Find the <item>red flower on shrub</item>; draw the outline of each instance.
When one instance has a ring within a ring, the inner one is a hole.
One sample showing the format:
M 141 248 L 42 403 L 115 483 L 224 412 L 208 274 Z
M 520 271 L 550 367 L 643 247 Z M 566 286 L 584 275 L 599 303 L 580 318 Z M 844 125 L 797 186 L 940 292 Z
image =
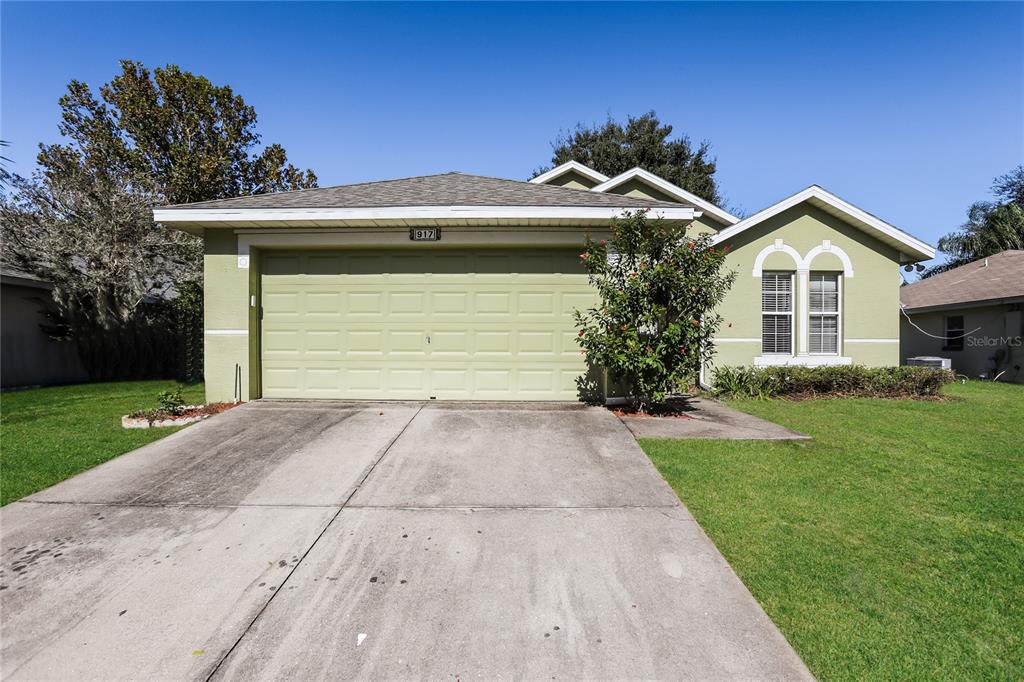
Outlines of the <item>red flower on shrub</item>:
M 585 259 L 590 255 L 586 252 L 580 254 L 580 258 L 585 260 Z

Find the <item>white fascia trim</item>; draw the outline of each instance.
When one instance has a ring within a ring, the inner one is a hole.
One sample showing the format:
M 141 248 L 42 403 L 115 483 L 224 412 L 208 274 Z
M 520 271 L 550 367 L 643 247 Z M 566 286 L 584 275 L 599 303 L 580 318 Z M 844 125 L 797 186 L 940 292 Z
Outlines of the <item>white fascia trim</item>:
M 766 355 L 754 357 L 754 367 L 783 366 L 803 366 L 807 367 L 852 365 L 853 361 L 851 357 L 799 355 L 794 356 L 782 355 Z
M 570 171 L 574 171 L 599 183 L 606 182 L 609 177 L 576 161 L 568 161 L 536 177 L 529 180 L 530 183 L 537 184 L 544 184 L 565 174 Z
M 371 220 L 442 220 L 513 219 L 608 219 L 620 217 L 623 213 L 637 210 L 637 206 L 583 207 L 555 206 L 399 206 L 393 207 L 356 208 L 258 209 L 153 209 L 153 217 L 156 222 L 168 224 L 179 222 L 243 222 L 286 221 Z M 652 216 L 670 219 L 690 220 L 702 214 L 691 207 L 668 208 L 659 206 L 650 209 Z
M 816 185 L 813 185 L 745 219 L 722 231 L 712 239 L 713 243 L 718 244 L 796 205 L 813 198 L 818 200 L 896 240 L 909 248 L 905 253 L 919 260 L 935 258 L 935 248 L 866 212 L 854 206 Z
M 594 187 L 590 191 L 604 193 L 632 179 L 638 179 L 676 198 L 693 204 L 706 213 L 729 225 L 733 225 L 739 222 L 739 218 L 730 214 L 719 207 L 654 174 L 639 167 L 635 167 Z

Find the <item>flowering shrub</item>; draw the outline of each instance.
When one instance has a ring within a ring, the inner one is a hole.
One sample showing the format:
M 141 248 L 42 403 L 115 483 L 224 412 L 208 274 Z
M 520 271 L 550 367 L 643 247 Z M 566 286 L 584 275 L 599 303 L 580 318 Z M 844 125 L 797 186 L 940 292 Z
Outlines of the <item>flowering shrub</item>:
M 591 366 L 607 368 L 611 378 L 627 389 L 639 408 L 645 409 L 695 382 L 702 360 L 710 359 L 712 352 L 710 341 L 723 320 L 714 312 L 732 283 L 735 274 L 723 271 L 727 249 L 715 249 L 708 234 L 688 238 L 685 225 L 671 224 L 660 219 L 648 220 L 646 211 L 636 211 L 613 221 L 610 241 L 588 239 L 580 258 L 600 296 L 598 307 L 576 312 L 579 342 Z
M 721 367 L 714 371 L 714 389 L 717 394 L 727 397 L 739 397 L 768 398 L 781 396 L 804 397 L 855 396 L 862 397 L 911 398 L 936 396 L 943 385 L 954 380 L 954 374 L 947 370 L 916 366 L 870 368 L 858 365 L 818 367 Z

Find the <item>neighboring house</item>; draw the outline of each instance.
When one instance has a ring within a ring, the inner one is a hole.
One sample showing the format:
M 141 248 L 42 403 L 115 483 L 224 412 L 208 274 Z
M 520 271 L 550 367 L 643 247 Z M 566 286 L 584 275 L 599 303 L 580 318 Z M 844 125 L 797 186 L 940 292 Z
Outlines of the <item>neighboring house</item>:
M 686 225 L 731 248 L 727 264 L 739 274 L 720 311 L 727 320 L 716 341 L 716 365 L 836 364 L 895 365 L 899 363 L 899 265 L 933 258 L 932 247 L 814 185 L 744 220 L 638 168 L 611 178 L 572 161 L 526 182 L 454 173 L 212 201 L 155 209 L 155 220 L 205 237 L 206 386 L 209 400 L 266 398 L 572 400 L 578 396 L 577 379 L 588 372 L 576 342 L 573 310 L 590 306 L 596 298 L 578 259 L 585 235 L 606 236 L 610 220 L 626 211 L 649 208 L 652 216 Z
M 1008 250 L 902 287 L 900 295 L 905 315 L 901 327 L 901 352 L 904 359 L 921 356 L 949 358 L 954 371 L 972 378 L 998 378 L 1002 381 L 1024 383 L 1024 250 Z
M 54 340 L 45 334 L 40 327 L 46 320 L 42 313 L 52 304 L 50 292 L 53 286 L 29 274 L 4 266 L 0 271 L 0 384 L 5 388 L 45 385 L 83 381 L 87 378 L 74 343 Z

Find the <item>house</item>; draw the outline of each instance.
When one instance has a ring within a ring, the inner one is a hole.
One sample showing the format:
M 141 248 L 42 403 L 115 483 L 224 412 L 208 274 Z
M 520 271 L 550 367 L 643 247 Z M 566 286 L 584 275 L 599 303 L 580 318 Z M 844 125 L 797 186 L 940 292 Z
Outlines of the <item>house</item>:
M 996 379 L 1024 384 L 1024 250 L 1007 250 L 902 287 L 900 294 L 904 315 L 901 326 L 901 353 L 904 359 L 921 356 L 948 358 L 954 371 L 972 378 Z
M 52 304 L 51 297 L 52 284 L 29 274 L 4 265 L 0 269 L 0 384 L 4 388 L 72 383 L 87 380 L 87 375 L 78 356 L 76 343 L 52 339 L 39 326 L 47 321 L 42 312 Z
M 585 235 L 606 235 L 610 220 L 626 211 L 649 208 L 652 216 L 714 235 L 715 243 L 731 247 L 727 265 L 739 274 L 721 309 L 727 321 L 716 341 L 715 365 L 843 364 L 894 365 L 899 363 L 899 266 L 934 257 L 930 246 L 815 185 L 742 220 L 639 167 L 612 178 L 571 161 L 526 182 L 452 173 L 168 206 L 154 210 L 156 221 L 205 237 L 205 356 L 207 396 L 211 400 L 266 398 L 575 400 L 587 369 L 577 345 L 572 311 L 590 306 L 596 299 L 577 257 Z

